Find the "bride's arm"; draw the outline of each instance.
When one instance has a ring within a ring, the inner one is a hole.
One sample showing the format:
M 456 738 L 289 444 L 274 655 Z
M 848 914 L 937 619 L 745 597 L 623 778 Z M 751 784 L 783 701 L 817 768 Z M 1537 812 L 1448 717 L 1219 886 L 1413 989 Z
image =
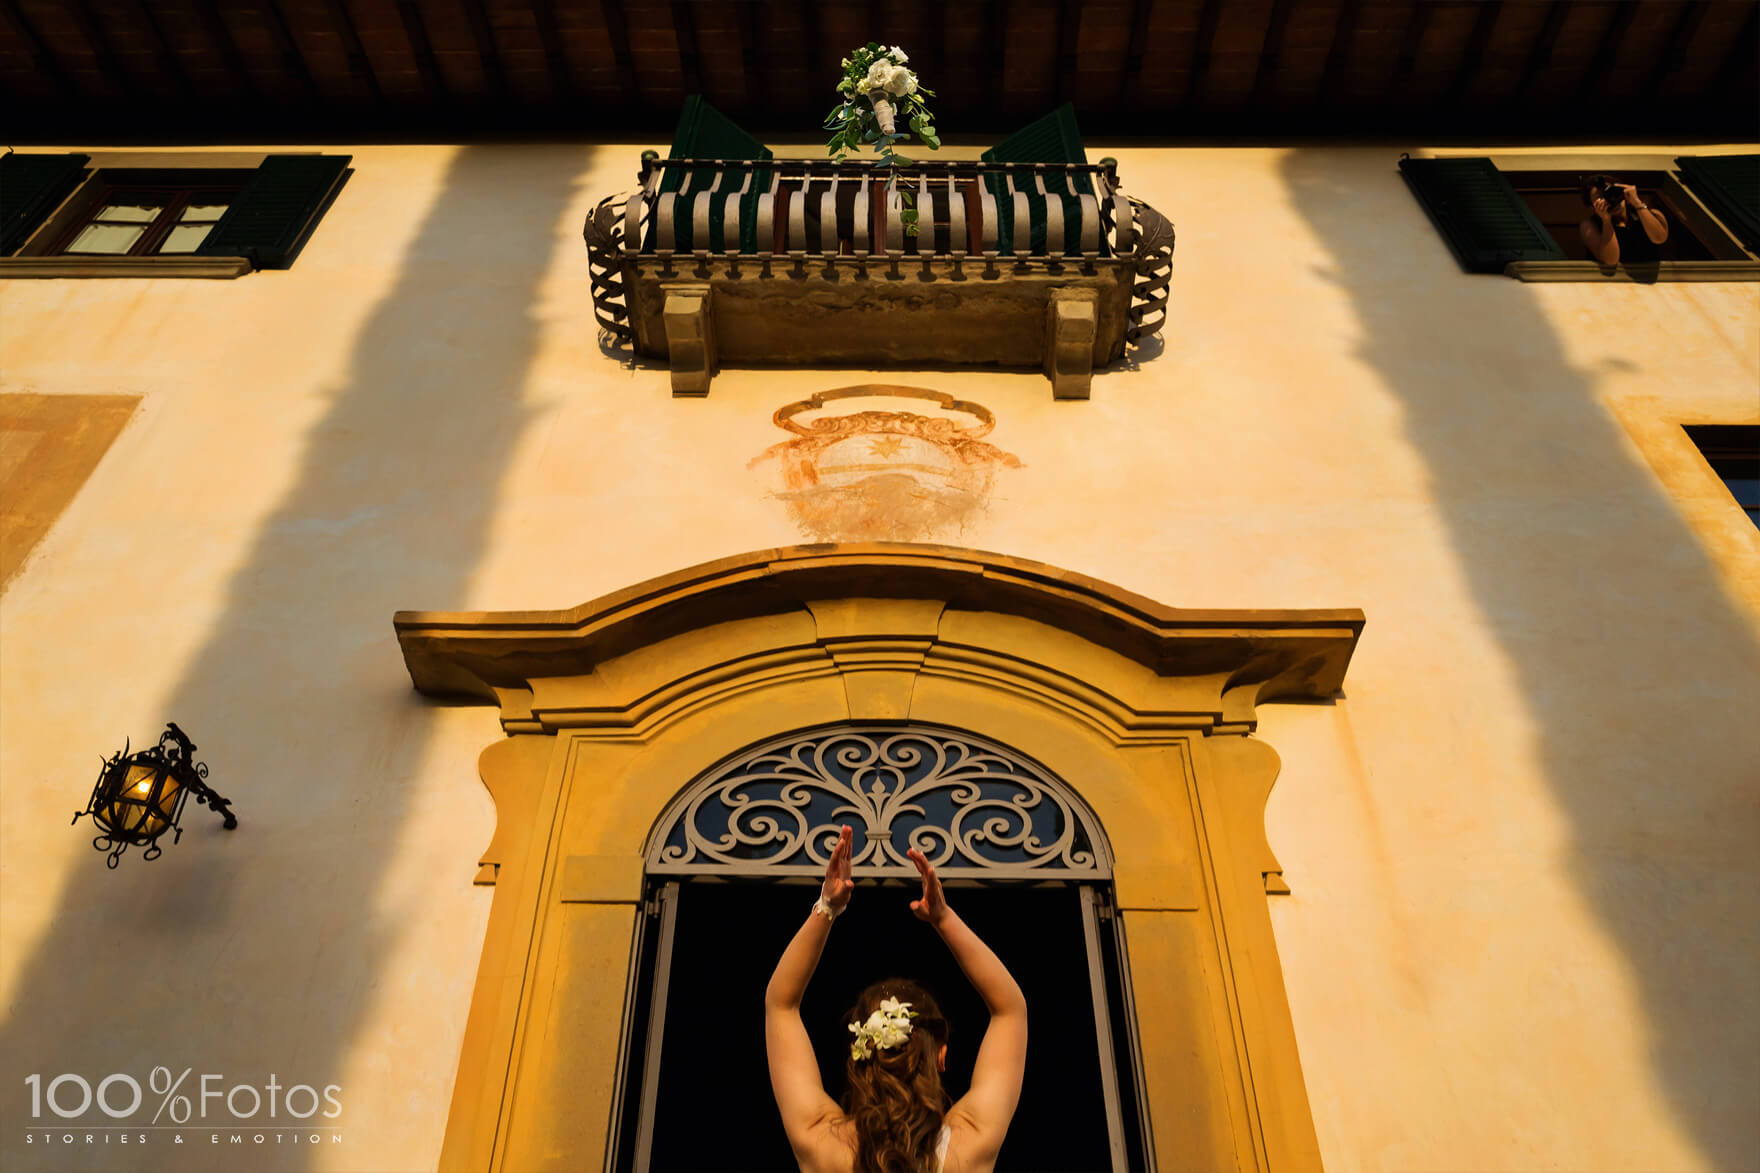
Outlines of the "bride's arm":
M 798 1159 L 806 1160 L 811 1134 L 837 1111 L 836 1103 L 824 1092 L 814 1049 L 798 1011 L 807 985 L 818 963 L 830 931 L 831 921 L 815 908 L 786 947 L 769 982 L 765 997 L 766 1045 L 771 1082 L 785 1131 Z M 844 826 L 829 861 L 820 898 L 838 914 L 846 907 L 854 888 L 850 877 L 851 829 Z
M 973 1135 L 979 1152 L 968 1152 L 966 1156 L 993 1159 L 998 1152 L 1018 1104 L 1023 1079 L 1027 1039 L 1027 1007 L 1023 992 L 1002 961 L 947 904 L 938 876 L 922 853 L 912 848 L 909 854 L 923 878 L 923 898 L 912 902 L 912 911 L 934 927 L 990 1011 L 990 1020 L 978 1051 L 969 1091 L 949 1110 L 949 1118 L 963 1123 Z

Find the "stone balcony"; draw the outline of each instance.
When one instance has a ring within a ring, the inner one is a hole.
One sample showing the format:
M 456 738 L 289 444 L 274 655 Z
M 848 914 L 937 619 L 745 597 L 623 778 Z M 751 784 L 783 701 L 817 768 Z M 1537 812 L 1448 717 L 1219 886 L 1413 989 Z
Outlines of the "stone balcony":
M 1121 190 L 1115 164 L 948 161 L 901 167 L 893 184 L 873 164 L 805 159 L 661 158 L 645 154 L 637 190 L 604 199 L 588 217 L 585 231 L 597 322 L 614 343 L 669 363 L 674 395 L 705 396 L 718 365 L 978 367 L 1045 370 L 1057 398 L 1087 398 L 1093 371 L 1114 362 L 1164 325 L 1175 232 L 1166 217 Z M 906 232 L 899 191 L 914 192 L 918 231 Z

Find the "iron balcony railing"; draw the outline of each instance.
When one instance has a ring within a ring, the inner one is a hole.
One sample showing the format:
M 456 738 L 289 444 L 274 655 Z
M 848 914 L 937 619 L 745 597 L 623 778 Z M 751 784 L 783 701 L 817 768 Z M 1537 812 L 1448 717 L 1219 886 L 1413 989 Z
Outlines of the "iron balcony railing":
M 1132 287 L 1126 341 L 1136 343 L 1164 326 L 1175 238 L 1172 224 L 1156 210 L 1121 190 L 1114 159 L 1095 164 L 995 163 L 976 160 L 920 162 L 888 173 L 872 163 L 829 159 L 664 159 L 647 154 L 636 191 L 607 198 L 588 216 L 585 232 L 597 324 L 620 342 L 634 338 L 626 292 L 636 271 L 657 271 L 663 276 L 772 277 L 847 266 L 883 266 L 894 279 L 919 262 L 926 277 L 932 265 L 975 266 L 986 279 L 1027 271 L 1095 273 L 1101 269 L 1128 268 Z M 905 232 L 902 192 L 911 192 L 918 217 L 916 233 Z

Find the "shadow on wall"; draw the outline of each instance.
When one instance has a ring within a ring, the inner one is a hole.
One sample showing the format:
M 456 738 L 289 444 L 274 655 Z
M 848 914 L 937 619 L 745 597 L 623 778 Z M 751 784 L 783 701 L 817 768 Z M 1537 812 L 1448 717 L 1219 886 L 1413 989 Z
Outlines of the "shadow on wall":
M 1321 241 L 1336 242 L 1326 275 L 1349 297 L 1363 334 L 1357 353 L 1399 401 L 1410 441 L 1427 466 L 1435 501 L 1474 599 L 1517 677 L 1540 742 L 1533 748 L 1572 835 L 1568 866 L 1612 942 L 1622 950 L 1646 1012 L 1654 1074 L 1684 1129 L 1717 1169 L 1749 1168 L 1760 1140 L 1752 1101 L 1760 1079 L 1760 986 L 1752 981 L 1760 898 L 1746 864 L 1752 849 L 1755 722 L 1738 698 L 1760 690 L 1760 651 L 1748 620 L 1731 606 L 1712 566 L 1650 472 L 1631 456 L 1618 422 L 1598 403 L 1591 375 L 1573 366 L 1529 287 L 1496 276 L 1456 280 L 1446 247 L 1412 249 L 1410 234 L 1379 231 L 1364 193 L 1402 189 L 1389 151 L 1372 151 L 1341 167 L 1341 152 L 1294 152 L 1282 164 L 1289 196 Z M 1621 336 L 1620 308 L 1606 306 L 1596 321 L 1613 341 Z M 1447 288 L 1447 312 L 1425 310 L 1424 289 Z M 1469 385 L 1459 371 L 1484 373 Z
M 390 624 L 398 607 L 461 600 L 486 546 L 504 469 L 528 416 L 520 395 L 539 340 L 534 305 L 558 240 L 556 226 L 590 160 L 590 149 L 486 146 L 462 148 L 403 260 L 394 286 L 362 323 L 346 378 L 325 417 L 303 438 L 239 435 L 238 444 L 304 444 L 296 480 L 259 533 L 220 601 L 215 625 L 168 699 L 165 712 L 191 732 L 242 820 L 234 833 L 191 803 L 183 843 L 149 866 L 132 850 L 112 873 L 95 851 L 70 881 L 51 929 L 23 969 L 0 1035 L 0 1053 L 14 1071 L 5 1102 L 14 1110 L 28 1071 L 81 1071 L 94 1083 L 110 1070 L 128 1071 L 143 1083 L 155 1063 L 180 1071 L 224 1073 L 224 1083 L 338 1084 L 367 1012 L 377 1002 L 419 997 L 421 990 L 382 988 L 381 967 L 403 930 L 407 910 L 388 910 L 381 888 L 424 772 L 474 773 L 474 760 L 423 765 L 432 712 L 412 691 Z M 280 1145 L 271 1157 L 202 1144 L 146 1144 L 121 1157 L 107 1145 L 24 1149 L 21 1126 L 3 1139 L 11 1168 L 175 1169 L 300 1168 L 335 1165 L 334 1146 Z M 444 1114 L 449 1069 L 384 1075 L 429 1090 Z M 346 1086 L 339 1122 L 367 1141 L 374 1121 L 349 1116 Z M 436 884 L 469 885 L 473 856 Z M 419 1035 L 426 1010 L 417 1001 L 403 1015 Z M 252 280 L 300 280 L 297 271 Z

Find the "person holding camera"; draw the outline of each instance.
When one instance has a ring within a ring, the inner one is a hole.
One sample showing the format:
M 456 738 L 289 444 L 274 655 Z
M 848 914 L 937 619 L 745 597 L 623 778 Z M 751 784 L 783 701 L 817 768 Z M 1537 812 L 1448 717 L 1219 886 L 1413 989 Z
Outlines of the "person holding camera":
M 1590 175 L 1580 180 L 1582 198 L 1593 214 L 1579 222 L 1582 238 L 1593 259 L 1605 266 L 1654 262 L 1661 258 L 1659 246 L 1668 239 L 1668 225 L 1660 211 L 1646 204 L 1633 185 L 1620 183 L 1609 175 Z

